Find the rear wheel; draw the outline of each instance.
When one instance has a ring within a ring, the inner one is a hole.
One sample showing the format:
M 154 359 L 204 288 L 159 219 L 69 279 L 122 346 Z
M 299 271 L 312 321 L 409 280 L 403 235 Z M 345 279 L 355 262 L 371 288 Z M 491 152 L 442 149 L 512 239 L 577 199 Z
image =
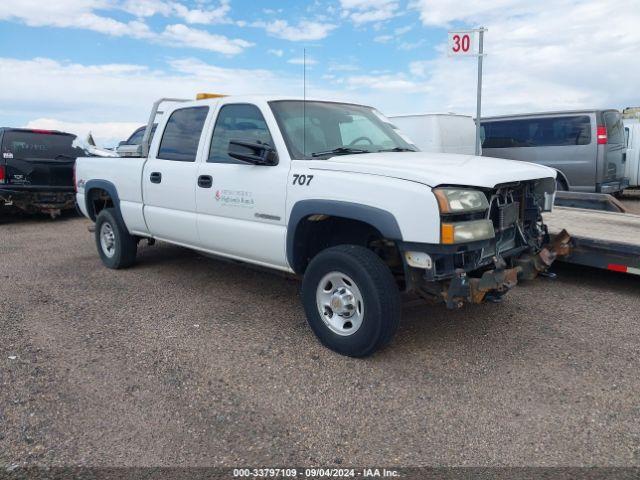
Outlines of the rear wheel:
M 390 342 L 397 329 L 400 319 L 401 302 L 398 288 L 389 268 L 378 256 L 364 247 L 353 245 L 342 245 L 326 249 L 313 258 L 304 276 L 302 287 L 302 298 L 308 323 L 320 341 L 329 348 L 344 355 L 360 357 L 369 355 Z
M 106 208 L 99 213 L 96 220 L 95 231 L 95 238 L 98 251 L 101 259 L 104 265 L 109 268 L 116 269 L 125 268 L 131 266 L 135 261 L 137 250 L 137 244 L 136 240 L 128 231 L 121 218 L 113 208 Z

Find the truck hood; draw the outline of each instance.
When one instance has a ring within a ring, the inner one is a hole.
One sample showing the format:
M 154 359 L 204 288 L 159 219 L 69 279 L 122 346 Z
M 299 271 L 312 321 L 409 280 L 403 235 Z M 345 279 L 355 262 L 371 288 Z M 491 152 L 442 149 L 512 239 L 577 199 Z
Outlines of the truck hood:
M 422 152 L 382 152 L 384 153 L 359 154 L 335 156 L 325 160 L 308 160 L 311 169 L 339 171 L 387 176 L 422 183 L 432 187 L 443 185 L 459 185 L 492 188 L 499 184 L 545 178 L 556 178 L 556 170 L 543 166 L 525 162 L 480 156 Z

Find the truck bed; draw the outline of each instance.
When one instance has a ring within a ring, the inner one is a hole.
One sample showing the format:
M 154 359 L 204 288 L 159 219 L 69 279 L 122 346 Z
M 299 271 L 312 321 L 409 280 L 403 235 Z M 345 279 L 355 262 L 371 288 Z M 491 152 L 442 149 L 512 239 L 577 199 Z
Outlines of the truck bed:
M 567 262 L 634 274 L 640 274 L 640 215 L 563 207 L 554 207 L 553 213 L 544 213 L 544 219 L 549 228 L 549 232 L 552 237 L 566 229 L 572 237 L 572 254 L 559 259 Z

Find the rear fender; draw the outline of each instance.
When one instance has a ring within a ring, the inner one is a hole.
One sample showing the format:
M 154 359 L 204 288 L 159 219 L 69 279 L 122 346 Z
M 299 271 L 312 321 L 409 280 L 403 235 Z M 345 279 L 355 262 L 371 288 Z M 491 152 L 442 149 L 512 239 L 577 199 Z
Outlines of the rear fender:
M 114 208 L 118 216 L 122 219 L 120 208 L 120 203 L 117 190 L 114 184 L 105 180 L 93 179 L 86 182 L 84 187 L 85 207 L 90 218 L 94 221 L 97 219 L 91 199 L 91 194 L 92 190 L 100 189 L 106 191 L 113 201 Z

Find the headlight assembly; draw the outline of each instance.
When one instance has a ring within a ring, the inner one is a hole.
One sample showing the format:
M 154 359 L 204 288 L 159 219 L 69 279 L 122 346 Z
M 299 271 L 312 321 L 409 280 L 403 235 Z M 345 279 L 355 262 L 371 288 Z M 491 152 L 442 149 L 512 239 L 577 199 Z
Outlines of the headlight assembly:
M 489 207 L 487 199 L 483 192 L 476 190 L 448 188 L 440 188 L 432 190 L 438 201 L 440 212 L 443 214 L 469 213 L 482 211 L 486 211 Z
M 481 220 L 452 223 L 441 223 L 441 244 L 454 244 L 467 243 L 494 238 L 495 234 L 492 220 Z

